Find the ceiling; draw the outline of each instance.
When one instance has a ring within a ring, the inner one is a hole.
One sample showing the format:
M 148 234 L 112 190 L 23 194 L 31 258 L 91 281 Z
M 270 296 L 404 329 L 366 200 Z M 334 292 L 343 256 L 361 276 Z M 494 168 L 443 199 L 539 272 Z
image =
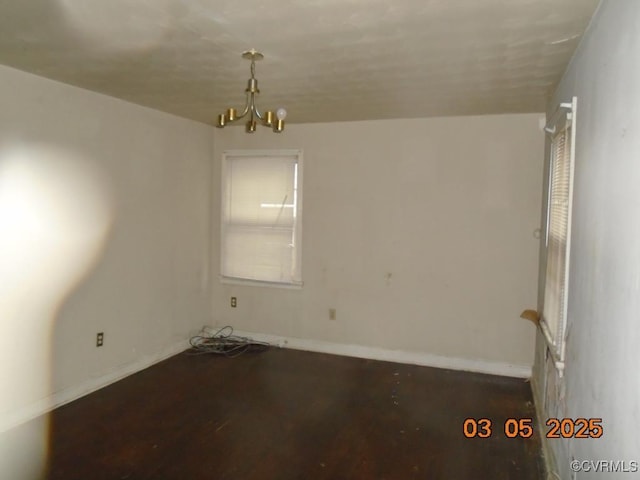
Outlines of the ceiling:
M 241 52 L 254 47 L 264 53 L 265 59 L 255 65 L 261 91 L 258 105 L 261 110 L 287 107 L 287 122 L 294 123 L 458 115 L 537 112 L 544 111 L 547 96 L 559 80 L 599 0 L 277 0 L 0 0 L 0 63 L 32 73 L 209 124 L 229 106 L 242 108 L 250 63 L 240 57 Z

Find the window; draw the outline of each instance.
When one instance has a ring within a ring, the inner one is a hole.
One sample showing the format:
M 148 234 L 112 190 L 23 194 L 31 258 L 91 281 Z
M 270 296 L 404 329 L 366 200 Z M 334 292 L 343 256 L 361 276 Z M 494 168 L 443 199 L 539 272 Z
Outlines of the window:
M 564 366 L 564 344 L 567 316 L 567 306 L 569 279 L 569 272 L 574 158 L 576 98 L 574 97 L 572 103 L 564 103 L 560 105 L 549 126 L 545 129 L 551 136 L 549 157 L 550 155 L 548 199 L 546 219 L 546 249 L 547 255 L 542 323 L 542 328 L 557 366 L 561 370 Z
M 228 151 L 223 154 L 221 236 L 221 272 L 223 281 L 259 282 L 265 284 L 288 286 L 302 286 L 301 263 L 302 167 L 302 152 L 298 150 L 281 150 L 277 151 Z

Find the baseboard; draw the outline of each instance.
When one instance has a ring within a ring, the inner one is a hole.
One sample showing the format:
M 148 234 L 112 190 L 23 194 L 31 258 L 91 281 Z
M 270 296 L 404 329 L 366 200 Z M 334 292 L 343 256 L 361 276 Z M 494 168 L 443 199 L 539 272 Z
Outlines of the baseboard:
M 520 378 L 528 378 L 532 375 L 530 366 L 442 356 L 420 352 L 413 352 L 332 342 L 241 331 L 234 331 L 235 334 L 266 342 L 278 347 L 400 363 L 497 375 Z M 188 342 L 183 340 L 155 354 L 146 356 L 133 363 L 122 366 L 104 375 L 86 380 L 80 384 L 56 392 L 48 397 L 32 403 L 4 418 L 0 425 L 0 433 L 15 427 L 44 414 L 58 407 L 82 397 L 151 366 L 188 348 Z M 545 456 L 546 460 L 550 458 L 549 454 Z
M 544 462 L 545 474 L 545 479 L 560 479 L 555 458 L 555 454 L 551 448 L 549 441 L 545 435 L 539 435 L 541 442 L 542 457 Z M 547 427 L 543 420 L 549 416 L 543 410 L 544 400 L 543 391 L 537 381 L 535 376 L 532 375 L 531 382 L 531 386 L 537 420 L 537 432 L 545 432 Z
M 40 416 L 45 414 L 58 407 L 82 397 L 149 367 L 163 360 L 186 350 L 189 346 L 188 341 L 183 340 L 155 354 L 145 356 L 135 362 L 118 367 L 114 370 L 98 377 L 91 378 L 79 384 L 56 392 L 49 396 L 13 412 L 0 422 L 0 433 L 11 429 Z
M 532 371 L 531 366 L 504 363 L 442 356 L 426 353 L 395 350 L 357 345 L 336 343 L 331 342 L 241 331 L 236 330 L 233 334 L 249 337 L 255 340 L 267 342 L 278 347 L 339 355 L 417 365 L 473 372 L 520 378 L 530 378 Z

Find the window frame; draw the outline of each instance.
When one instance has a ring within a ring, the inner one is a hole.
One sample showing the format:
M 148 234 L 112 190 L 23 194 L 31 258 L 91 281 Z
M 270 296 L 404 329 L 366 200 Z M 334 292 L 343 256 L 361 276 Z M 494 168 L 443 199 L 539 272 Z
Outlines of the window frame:
M 571 238 L 575 160 L 576 116 L 577 106 L 577 97 L 573 97 L 571 103 L 561 103 L 545 128 L 545 132 L 550 135 L 547 152 L 549 157 L 549 168 L 547 180 L 547 202 L 545 214 L 545 270 L 542 313 L 540 320 L 540 325 L 555 367 L 562 376 L 565 364 L 566 344 L 566 336 L 568 320 L 568 308 L 570 277 Z M 555 189 L 554 175 L 557 159 L 558 141 L 564 135 L 564 160 L 568 162 L 566 215 L 563 276 L 555 294 L 561 303 L 558 309 L 559 318 L 551 322 L 547 319 L 545 303 L 549 294 L 550 249 L 553 200 L 553 193 Z
M 220 283 L 229 284 L 280 288 L 289 289 L 301 289 L 304 284 L 302 277 L 302 235 L 303 201 L 303 151 L 299 149 L 265 149 L 239 150 L 225 150 L 222 155 L 220 221 Z M 282 282 L 229 276 L 224 274 L 225 240 L 227 232 L 227 222 L 225 222 L 225 209 L 228 205 L 228 199 L 229 179 L 228 175 L 229 163 L 234 158 L 240 157 L 295 157 L 297 166 L 296 170 L 294 191 L 295 199 L 295 207 L 293 233 L 293 242 L 294 253 L 293 262 L 295 271 L 290 282 Z

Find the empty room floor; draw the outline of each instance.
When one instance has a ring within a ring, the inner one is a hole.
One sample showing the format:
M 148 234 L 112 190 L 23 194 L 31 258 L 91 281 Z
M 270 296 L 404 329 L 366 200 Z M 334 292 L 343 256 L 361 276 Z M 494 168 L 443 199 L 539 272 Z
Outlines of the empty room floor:
M 51 416 L 51 450 L 47 479 L 81 479 L 278 479 L 492 479 L 542 479 L 542 463 L 529 384 L 525 380 L 276 348 L 260 353 L 250 353 L 234 358 L 183 353 L 55 410 Z M 503 424 L 510 419 L 533 418 L 534 434 L 531 438 L 507 438 Z M 486 438 L 466 438 L 462 429 L 466 418 L 486 418 L 492 421 L 492 434 Z

